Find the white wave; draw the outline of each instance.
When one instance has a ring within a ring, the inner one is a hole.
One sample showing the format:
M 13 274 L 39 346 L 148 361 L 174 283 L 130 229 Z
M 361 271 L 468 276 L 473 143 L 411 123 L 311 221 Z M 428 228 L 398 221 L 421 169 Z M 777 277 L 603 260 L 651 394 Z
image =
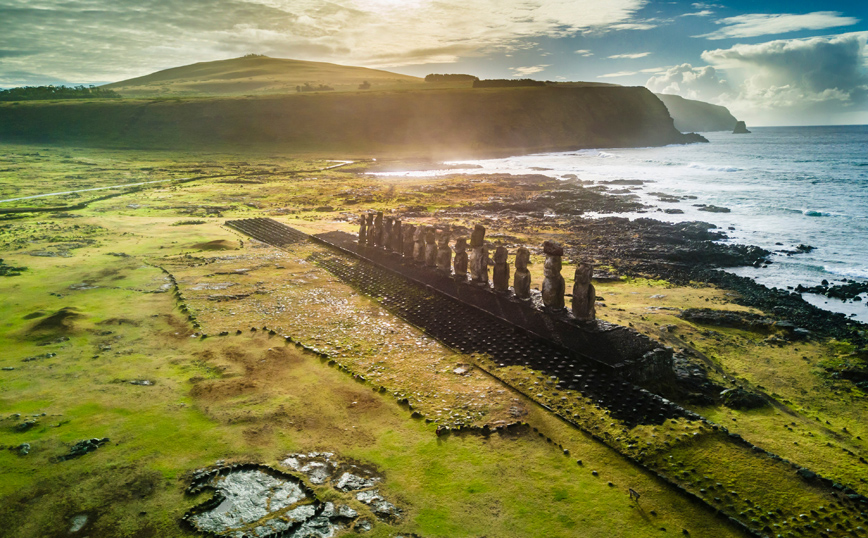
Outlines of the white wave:
M 868 267 L 850 267 L 846 268 L 830 266 L 824 266 L 823 269 L 828 273 L 834 274 L 839 276 L 851 278 L 868 279 Z
M 715 172 L 737 172 L 742 170 L 737 167 L 733 166 L 715 165 L 711 165 L 700 163 L 690 163 L 687 168 L 690 168 Z

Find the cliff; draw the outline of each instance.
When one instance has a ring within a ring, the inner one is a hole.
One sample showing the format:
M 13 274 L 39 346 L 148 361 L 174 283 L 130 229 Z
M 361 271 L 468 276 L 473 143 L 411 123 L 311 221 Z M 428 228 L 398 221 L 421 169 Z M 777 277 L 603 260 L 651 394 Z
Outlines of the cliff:
M 686 99 L 677 95 L 661 94 L 655 94 L 665 104 L 670 114 L 674 120 L 675 128 L 683 132 L 733 131 L 737 120 L 726 107 L 715 105 L 701 101 Z
M 100 100 L 85 102 L 6 103 L 0 106 L 0 140 L 11 141 L 144 149 L 207 149 L 281 151 L 294 153 L 343 154 L 362 155 L 392 153 L 436 157 L 513 154 L 586 148 L 656 146 L 690 141 L 676 130 L 664 104 L 643 87 L 553 87 L 309 93 L 256 97 L 149 100 Z

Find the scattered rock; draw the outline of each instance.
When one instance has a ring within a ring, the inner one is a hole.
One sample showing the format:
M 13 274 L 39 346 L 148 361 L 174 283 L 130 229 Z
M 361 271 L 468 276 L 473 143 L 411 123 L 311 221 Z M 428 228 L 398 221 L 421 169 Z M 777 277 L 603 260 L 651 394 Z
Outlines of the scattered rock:
M 811 480 L 816 479 L 818 475 L 814 472 L 806 468 L 800 468 L 796 471 L 798 475 L 807 480 Z
M 694 323 L 724 327 L 728 327 L 754 331 L 768 331 L 776 326 L 775 321 L 764 316 L 743 312 L 706 309 L 685 309 L 679 315 L 680 318 Z
M 724 406 L 734 409 L 753 409 L 762 407 L 767 405 L 767 401 L 762 396 L 745 390 L 740 388 L 730 389 L 725 390 L 720 393 Z
M 376 485 L 380 481 L 380 477 L 364 478 L 345 471 L 335 483 L 335 488 L 345 492 L 359 490 L 372 487 Z
M 452 370 L 454 371 L 452 372 L 457 375 L 466 375 L 470 372 L 471 368 L 469 365 L 463 364 Z
M 312 484 L 321 485 L 327 482 L 337 470 L 337 463 L 331 459 L 335 456 L 331 453 L 323 453 L 313 452 L 308 454 L 294 454 L 289 456 L 281 462 L 281 465 L 306 475 Z
M 133 385 L 148 386 L 152 386 L 155 384 L 154 381 L 144 379 L 140 380 L 132 380 L 128 382 Z
M 38 421 L 34 419 L 28 419 L 21 423 L 20 423 L 14 427 L 14 431 L 20 433 L 28 431 L 38 425 Z
M 91 438 L 93 439 L 82 440 L 78 442 L 72 447 L 68 453 L 57 458 L 57 461 L 64 461 L 85 455 L 96 450 L 109 442 L 109 438 Z
M 695 207 L 698 207 L 698 211 L 710 212 L 715 213 L 728 213 L 732 211 L 729 208 L 711 205 L 699 204 L 695 204 Z
M 356 495 L 357 500 L 371 507 L 378 518 L 385 519 L 396 518 L 400 516 L 400 510 L 394 505 L 385 500 L 380 494 L 378 490 L 359 491 Z
M 12 448 L 10 448 L 20 456 L 24 456 L 28 455 L 31 449 L 31 445 L 28 443 L 23 443 L 19 445 Z
M 86 524 L 88 520 L 88 516 L 85 514 L 79 514 L 74 516 L 70 520 L 71 526 L 70 524 L 69 533 L 72 534 L 79 532 Z
M 56 353 L 46 353 L 41 355 L 33 356 L 22 359 L 22 362 L 30 362 L 43 359 L 52 358 L 56 356 Z

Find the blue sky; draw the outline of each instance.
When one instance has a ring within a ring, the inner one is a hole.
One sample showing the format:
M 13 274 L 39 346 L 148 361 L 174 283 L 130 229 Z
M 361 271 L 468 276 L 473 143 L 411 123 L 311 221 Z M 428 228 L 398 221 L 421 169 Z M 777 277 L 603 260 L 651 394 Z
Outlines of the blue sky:
M 752 125 L 868 123 L 868 2 L 763 1 L 671 2 L 636 0 L 173 0 L 0 0 L 0 87 L 53 83 L 107 83 L 185 64 L 234 57 L 253 52 L 273 56 L 367 66 L 420 76 L 433 72 L 472 73 L 484 78 L 527 77 L 549 80 L 582 80 L 646 86 L 653 90 L 723 104 Z

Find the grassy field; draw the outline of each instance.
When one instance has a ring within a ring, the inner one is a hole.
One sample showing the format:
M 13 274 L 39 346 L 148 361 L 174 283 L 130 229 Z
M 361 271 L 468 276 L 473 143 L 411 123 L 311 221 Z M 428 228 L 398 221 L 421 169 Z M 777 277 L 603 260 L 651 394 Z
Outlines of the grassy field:
M 178 522 L 183 513 L 209 496 L 184 494 L 191 472 L 219 461 L 276 464 L 290 451 L 330 451 L 372 464 L 385 476 L 384 491 L 405 513 L 400 522 L 376 522 L 372 536 L 656 536 L 736 536 L 742 533 L 715 514 L 715 508 L 758 528 L 786 523 L 802 514 L 829 526 L 829 536 L 853 536 L 860 523 L 842 500 L 798 478 L 792 467 L 734 443 L 723 431 L 693 420 L 628 429 L 576 394 L 559 400 L 546 388 L 529 396 L 512 387 L 536 380 L 535 373 L 509 367 L 491 377 L 484 357 L 468 357 L 437 342 L 308 260 L 316 246 L 304 244 L 278 249 L 252 241 L 222 226 L 227 218 L 270 216 L 305 231 L 354 230 L 356 211 L 404 206 L 433 211 L 515 192 L 517 187 L 497 178 L 381 179 L 353 173 L 324 160 L 301 160 L 266 154 L 192 154 L 5 145 L 0 148 L 2 198 L 113 185 L 145 179 L 203 178 L 192 181 L 157 183 L 68 212 L 0 215 L 0 256 L 6 265 L 25 268 L 19 276 L 0 277 L 0 447 L 0 500 L 0 522 L 11 536 L 67 536 L 73 516 L 89 516 L 80 536 L 184 536 L 193 534 Z M 751 411 L 696 406 L 695 411 L 764 449 L 865 493 L 865 394 L 849 382 L 830 379 L 821 366 L 850 357 L 847 343 L 828 341 L 770 344 L 767 334 L 700 326 L 675 317 L 678 309 L 697 306 L 742 311 L 723 290 L 635 279 L 597 283 L 600 318 L 634 328 L 691 355 L 716 380 L 765 392 L 774 405 Z M 503 434 L 434 434 L 438 424 L 496 425 L 519 420 L 529 426 Z M 76 441 L 96 437 L 111 440 L 95 452 L 58 462 Z M 536 245 L 547 233 L 529 228 L 515 239 Z M 281 335 L 330 355 L 335 364 L 286 341 Z M 370 509 L 347 496 L 338 498 L 370 517 Z M 71 201 L 62 196 L 29 200 L 50 205 Z M 531 269 L 538 286 L 542 260 L 534 257 Z M 641 442 L 650 448 L 640 458 L 628 447 Z M 516 235 L 494 224 L 488 235 Z M 627 487 L 643 494 L 638 503 L 628 498 Z M 458 365 L 470 365 L 470 375 L 454 374 Z M 30 453 L 19 456 L 20 444 L 30 443 Z M 527 184 L 528 196 L 546 186 Z M 412 410 L 395 400 L 408 397 Z M 21 208 L 25 201 L 0 204 Z

